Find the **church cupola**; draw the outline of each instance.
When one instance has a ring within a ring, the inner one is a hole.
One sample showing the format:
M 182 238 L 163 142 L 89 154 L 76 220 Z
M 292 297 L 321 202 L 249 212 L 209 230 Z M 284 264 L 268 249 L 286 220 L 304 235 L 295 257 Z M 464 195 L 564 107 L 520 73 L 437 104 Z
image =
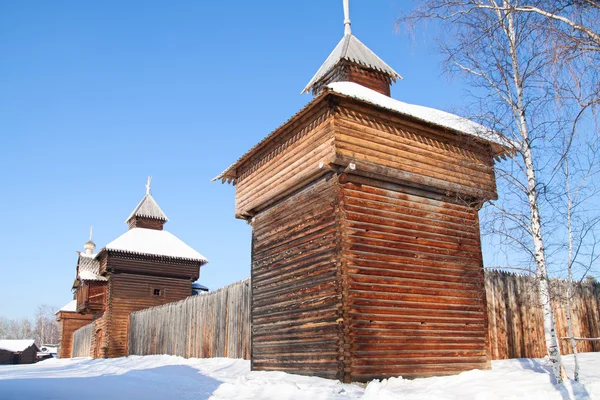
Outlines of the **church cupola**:
M 129 229 L 137 228 L 141 228 L 159 230 L 163 230 L 163 225 L 169 220 L 151 195 L 150 188 L 152 178 L 148 176 L 148 180 L 146 186 L 146 194 L 124 223 L 129 224 Z
M 311 92 L 316 96 L 330 83 L 343 81 L 356 83 L 388 96 L 390 96 L 390 89 L 391 83 L 403 78 L 352 34 L 349 13 L 349 0 L 344 0 L 344 24 L 345 28 L 344 36 L 324 63 L 301 93 Z
M 90 227 L 90 232 L 89 239 L 88 241 L 84 243 L 84 248 L 85 254 L 92 255 L 96 247 L 96 246 L 92 239 L 93 227 Z

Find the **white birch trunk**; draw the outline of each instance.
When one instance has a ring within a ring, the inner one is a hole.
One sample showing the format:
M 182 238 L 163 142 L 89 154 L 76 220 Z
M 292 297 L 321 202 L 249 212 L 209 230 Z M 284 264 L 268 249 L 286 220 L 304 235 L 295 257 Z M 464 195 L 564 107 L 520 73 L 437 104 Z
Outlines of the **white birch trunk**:
M 565 156 L 565 184 L 567 196 L 567 217 L 568 239 L 568 266 L 567 264 L 568 277 L 566 299 L 566 313 L 568 328 L 573 354 L 575 366 L 574 373 L 574 380 L 579 382 L 579 368 L 577 348 L 571 318 L 571 309 L 570 302 L 572 294 L 572 274 L 573 252 L 572 214 L 573 200 L 571 194 L 569 183 L 569 163 L 567 158 Z
M 529 134 L 528 122 L 525 116 L 525 110 L 522 78 L 519 68 L 519 60 L 517 48 L 516 29 L 514 25 L 514 18 L 512 13 L 508 12 L 498 16 L 502 20 L 507 20 L 502 24 L 509 41 L 513 75 L 512 79 L 515 87 L 517 101 L 513 109 L 522 139 L 522 154 L 526 168 L 527 184 L 527 194 L 530 211 L 530 230 L 534 246 L 534 253 L 536 268 L 536 276 L 543 316 L 545 339 L 549 357 L 556 383 L 560 385 L 563 381 L 562 374 L 562 365 L 558 340 L 556 333 L 555 320 L 551 302 L 550 287 L 547 273 L 544 240 L 543 242 L 541 217 L 539 211 L 537 188 L 537 182 Z M 510 6 L 506 0 L 503 2 L 506 9 Z
M 523 152 L 524 161 L 525 160 L 528 183 L 528 197 L 530 209 L 531 229 L 535 252 L 536 276 L 543 316 L 545 339 L 549 357 L 557 384 L 562 383 L 562 365 L 560 352 L 556 330 L 554 314 L 552 307 L 549 282 L 547 274 L 545 254 L 545 250 L 541 230 L 541 219 L 537 199 L 536 179 L 531 156 L 531 150 L 528 142 Z

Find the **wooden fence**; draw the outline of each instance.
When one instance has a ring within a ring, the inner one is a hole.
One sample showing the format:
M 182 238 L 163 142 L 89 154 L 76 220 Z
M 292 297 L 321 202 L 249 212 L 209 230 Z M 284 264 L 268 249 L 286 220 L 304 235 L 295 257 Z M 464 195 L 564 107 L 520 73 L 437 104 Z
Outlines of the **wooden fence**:
M 546 355 L 542 312 L 539 302 L 538 291 L 533 277 L 498 271 L 486 271 L 486 291 L 488 306 L 488 312 L 490 347 L 492 359 L 521 358 L 538 358 Z M 572 322 L 575 336 L 586 338 L 600 337 L 600 283 L 587 281 L 574 287 L 571 303 Z M 558 337 L 569 337 L 564 300 L 566 294 L 566 282 L 561 280 L 552 280 L 551 284 Z M 578 351 L 600 351 L 600 342 L 578 341 L 577 346 Z M 561 354 L 572 354 L 570 341 L 560 339 Z
M 228 357 L 250 359 L 250 301 L 251 295 L 250 280 L 246 279 L 212 293 L 194 296 L 182 301 L 132 313 L 130 317 L 129 338 L 129 355 L 169 354 L 187 357 Z M 533 277 L 498 271 L 487 270 L 486 275 L 486 291 L 488 306 L 489 340 L 492 359 L 543 357 L 546 353 L 541 307 L 539 306 L 538 293 Z M 572 299 L 572 318 L 575 336 L 585 338 L 600 337 L 600 282 L 585 282 L 575 287 Z M 559 338 L 568 336 L 564 304 L 561 300 L 565 293 L 565 281 L 553 280 L 554 307 Z M 578 351 L 600 351 L 600 342 L 578 341 Z M 561 340 L 561 353 L 567 354 L 571 353 L 570 341 Z M 88 325 L 76 332 L 76 341 L 79 332 L 92 326 Z M 74 342 L 74 357 L 77 347 Z
M 73 336 L 72 357 L 87 357 L 91 355 L 90 353 L 92 337 L 93 329 L 93 323 L 84 326 L 75 331 Z
M 136 312 L 130 314 L 129 337 L 129 354 L 134 355 L 167 354 L 188 357 L 208 358 L 213 357 L 250 358 L 250 301 L 251 295 L 250 280 L 246 279 L 211 293 L 193 296 L 181 301 Z

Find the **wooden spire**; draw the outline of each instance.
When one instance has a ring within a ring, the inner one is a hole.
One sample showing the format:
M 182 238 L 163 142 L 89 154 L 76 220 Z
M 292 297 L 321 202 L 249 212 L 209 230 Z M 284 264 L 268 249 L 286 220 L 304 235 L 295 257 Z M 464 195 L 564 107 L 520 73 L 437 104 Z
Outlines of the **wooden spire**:
M 352 34 L 351 29 L 351 22 L 349 14 L 349 0 L 343 0 L 344 10 L 344 18 L 345 16 L 344 23 L 345 28 L 344 33 L 346 35 L 350 35 Z
M 343 81 L 354 82 L 383 94 L 389 96 L 391 83 L 403 78 L 352 34 L 349 6 L 349 0 L 343 0 L 344 14 L 344 36 L 301 93 L 311 92 L 316 96 L 330 83 Z
M 152 177 L 149 175 L 146 185 L 146 194 L 124 223 L 128 224 L 130 229 L 135 228 L 141 228 L 162 230 L 164 223 L 168 221 L 167 217 L 151 195 L 151 187 Z

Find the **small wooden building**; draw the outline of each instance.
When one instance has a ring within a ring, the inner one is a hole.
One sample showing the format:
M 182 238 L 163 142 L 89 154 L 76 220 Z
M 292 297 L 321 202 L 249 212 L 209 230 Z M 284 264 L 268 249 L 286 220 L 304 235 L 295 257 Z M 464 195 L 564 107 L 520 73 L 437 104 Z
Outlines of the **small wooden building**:
M 475 123 L 441 111 L 405 103 L 390 98 L 390 84 L 401 77 L 351 33 L 346 1 L 345 35 L 304 91 L 315 95 L 310 103 L 259 143 L 215 179 L 236 184 L 236 216 L 252 224 L 252 370 L 278 370 L 355 382 L 392 376 L 417 377 L 457 373 L 474 368 L 489 369 L 486 304 L 478 218 L 480 204 L 496 197 L 493 159 L 505 151 L 500 140 Z
M 72 357 L 72 353 L 73 335 L 76 330 L 92 322 L 92 315 L 87 315 L 81 314 L 76 311 L 77 305 L 77 300 L 72 300 L 55 313 L 59 328 L 60 340 L 57 355 L 58 358 L 68 358 Z
M 163 229 L 167 218 L 150 193 L 149 181 L 146 194 L 127 219 L 128 231 L 102 248 L 98 253 L 94 254 L 95 246 L 91 240 L 86 244 L 86 253 L 80 253 L 77 271 L 77 278 L 73 286 L 76 300 L 75 312 L 90 319 L 93 327 L 91 354 L 94 358 L 119 357 L 128 355 L 128 330 L 129 316 L 131 312 L 180 300 L 192 295 L 192 283 L 199 278 L 200 267 L 209 261 L 206 258 L 171 233 Z
M 0 365 L 9 364 L 31 364 L 37 362 L 37 352 L 40 351 L 34 340 L 0 340 Z

